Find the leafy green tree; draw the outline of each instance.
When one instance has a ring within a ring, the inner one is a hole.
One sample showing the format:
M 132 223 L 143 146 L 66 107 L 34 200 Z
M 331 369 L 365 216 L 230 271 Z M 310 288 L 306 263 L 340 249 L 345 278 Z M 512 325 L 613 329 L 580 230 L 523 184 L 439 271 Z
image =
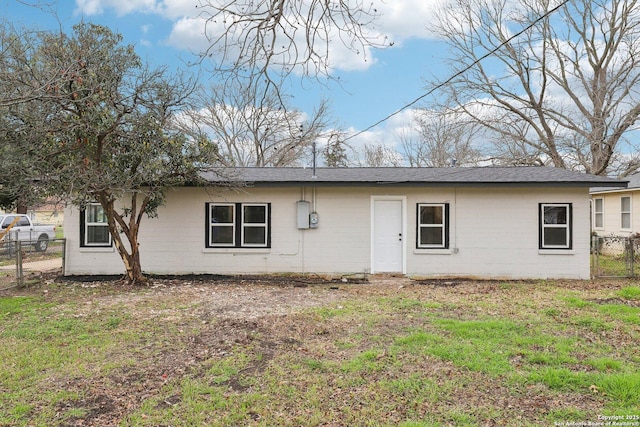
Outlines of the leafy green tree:
M 146 281 L 141 267 L 138 235 L 143 218 L 155 216 L 164 199 L 166 189 L 173 186 L 199 182 L 199 172 L 214 165 L 217 159 L 217 149 L 205 139 L 193 140 L 172 129 L 172 122 L 176 112 L 185 105 L 196 87 L 195 82 L 180 75 L 170 75 L 166 69 L 153 69 L 143 64 L 131 45 L 123 45 L 121 36 L 102 26 L 82 23 L 74 27 L 73 34 L 41 33 L 27 60 L 28 65 L 15 85 L 21 85 L 23 92 L 37 95 L 23 102 L 29 108 L 11 108 L 3 110 L 8 122 L 18 124 L 13 130 L 22 136 L 13 142 L 30 153 L 29 162 L 40 183 L 54 194 L 66 194 L 73 203 L 81 208 L 92 202 L 99 202 L 106 214 L 112 240 L 124 263 L 127 283 L 140 284 Z
M 26 102 L 34 99 L 37 95 L 38 90 L 33 90 L 34 84 L 26 85 L 21 83 L 29 80 L 30 66 L 29 59 L 38 33 L 29 31 L 18 32 L 9 23 L 3 22 L 0 26 L 0 207 L 7 210 L 17 209 L 22 213 L 26 213 L 26 208 L 42 200 L 47 195 L 45 189 L 40 185 L 32 165 L 32 148 L 23 143 L 28 125 L 25 121 L 34 116 Z

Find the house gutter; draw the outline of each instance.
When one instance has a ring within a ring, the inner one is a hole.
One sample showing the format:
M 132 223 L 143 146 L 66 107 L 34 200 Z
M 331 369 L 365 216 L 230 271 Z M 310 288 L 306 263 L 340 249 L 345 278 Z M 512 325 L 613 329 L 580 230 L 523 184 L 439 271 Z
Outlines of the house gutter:
M 238 182 L 239 186 L 256 188 L 261 187 L 297 187 L 301 186 L 310 187 L 413 187 L 474 187 L 478 188 L 487 187 L 548 187 L 565 188 L 569 187 L 576 188 L 590 188 L 603 183 L 585 182 L 417 182 L 413 181 L 391 182 L 370 182 L 356 181 L 352 182 L 314 181 L 257 181 L 253 182 Z M 626 183 L 621 183 L 622 190 L 615 191 L 623 191 L 626 187 Z M 211 182 L 211 185 L 217 186 L 217 182 Z

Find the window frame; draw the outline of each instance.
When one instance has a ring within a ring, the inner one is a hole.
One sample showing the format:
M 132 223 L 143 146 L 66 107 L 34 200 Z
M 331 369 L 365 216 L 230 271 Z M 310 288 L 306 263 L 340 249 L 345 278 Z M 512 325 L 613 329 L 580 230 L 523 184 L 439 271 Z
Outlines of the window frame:
M 416 249 L 424 250 L 443 249 L 449 249 L 450 241 L 449 234 L 450 236 L 450 229 L 449 212 L 450 210 L 449 203 L 416 203 Z M 443 210 L 443 214 L 442 223 L 438 224 L 422 224 L 420 219 L 421 207 L 441 207 Z M 442 228 L 442 244 L 425 244 L 421 242 L 421 232 L 422 228 Z
M 237 242 L 236 235 L 236 211 L 237 207 L 235 203 L 207 203 L 207 217 L 206 221 L 207 239 L 207 247 L 235 247 Z M 232 222 L 228 223 L 219 223 L 216 225 L 212 224 L 211 221 L 212 212 L 213 208 L 218 206 L 232 207 Z M 214 227 L 229 227 L 230 225 L 232 228 L 232 243 L 213 243 L 211 239 L 214 233 L 212 233 Z
M 80 246 L 89 248 L 98 247 L 96 248 L 113 247 L 113 240 L 111 234 L 109 230 L 109 226 L 107 222 L 91 222 L 87 221 L 87 217 L 88 211 L 87 207 L 98 206 L 102 207 L 100 203 L 94 202 L 95 203 L 90 203 L 85 207 L 80 210 Z M 87 240 L 89 236 L 88 229 L 90 227 L 97 227 L 95 226 L 106 227 L 107 231 L 108 238 L 108 242 L 88 242 Z
M 593 199 L 593 229 L 600 230 L 604 229 L 605 202 L 604 197 L 598 197 Z M 598 201 L 602 202 L 601 203 L 601 208 L 602 209 L 598 210 Z M 598 217 L 600 217 L 600 225 L 598 225 Z
M 250 249 L 263 249 L 271 247 L 271 203 L 256 203 L 252 202 L 246 203 L 214 202 L 209 202 L 205 204 L 205 248 Z M 212 209 L 217 206 L 233 206 L 233 222 L 220 225 L 227 227 L 231 225 L 233 228 L 233 243 L 216 243 L 211 241 L 212 235 L 212 227 L 216 227 L 211 223 Z M 251 222 L 245 222 L 245 207 L 264 207 L 265 211 L 265 222 L 261 223 Z M 245 243 L 245 232 L 247 228 L 264 228 L 265 239 L 265 243 Z
M 538 227 L 539 231 L 539 250 L 573 250 L 573 210 L 572 203 L 539 203 L 538 211 L 539 215 L 539 223 Z M 566 207 L 566 224 L 544 224 L 544 211 L 546 207 Z M 545 244 L 545 229 L 554 229 L 552 228 L 561 229 L 566 229 L 566 237 L 564 245 L 557 245 Z
M 632 206 L 632 195 L 627 195 L 625 196 L 620 196 L 620 229 L 623 230 L 628 231 L 632 230 L 633 226 L 632 219 L 633 219 L 632 212 L 633 211 Z M 623 210 L 623 202 L 624 198 L 629 200 L 629 210 L 627 211 Z M 629 227 L 624 227 L 624 219 L 626 215 L 628 217 Z
M 241 211 L 240 215 L 241 219 L 240 226 L 240 243 L 241 247 L 252 248 L 263 248 L 268 247 L 269 237 L 269 208 L 268 204 L 262 203 L 243 203 L 241 206 Z M 246 210 L 244 209 L 248 207 L 262 207 L 265 209 L 264 216 L 264 222 L 247 222 L 245 219 Z M 245 243 L 246 231 L 251 228 L 255 229 L 257 228 L 264 229 L 264 243 Z

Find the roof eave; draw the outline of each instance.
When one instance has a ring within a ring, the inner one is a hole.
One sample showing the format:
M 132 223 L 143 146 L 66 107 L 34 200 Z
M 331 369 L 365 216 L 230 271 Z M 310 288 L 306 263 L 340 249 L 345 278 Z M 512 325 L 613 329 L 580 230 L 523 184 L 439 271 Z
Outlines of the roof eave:
M 596 182 L 533 182 L 529 181 L 515 182 L 456 182 L 452 181 L 444 182 L 416 182 L 406 181 L 396 182 L 352 181 L 249 181 L 238 181 L 238 183 L 244 186 L 257 187 L 298 187 L 302 186 L 309 187 L 369 187 L 373 186 L 378 187 L 485 187 L 489 186 L 494 187 L 572 187 L 589 188 L 602 183 Z M 217 182 L 211 182 L 214 186 Z

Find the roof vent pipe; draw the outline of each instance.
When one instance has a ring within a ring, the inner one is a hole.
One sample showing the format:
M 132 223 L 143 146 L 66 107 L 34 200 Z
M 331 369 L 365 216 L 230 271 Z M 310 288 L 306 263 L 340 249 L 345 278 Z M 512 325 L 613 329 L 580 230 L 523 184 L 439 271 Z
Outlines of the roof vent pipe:
M 312 165 L 313 169 L 312 178 L 317 178 L 316 173 L 316 141 L 313 141 L 312 146 Z

